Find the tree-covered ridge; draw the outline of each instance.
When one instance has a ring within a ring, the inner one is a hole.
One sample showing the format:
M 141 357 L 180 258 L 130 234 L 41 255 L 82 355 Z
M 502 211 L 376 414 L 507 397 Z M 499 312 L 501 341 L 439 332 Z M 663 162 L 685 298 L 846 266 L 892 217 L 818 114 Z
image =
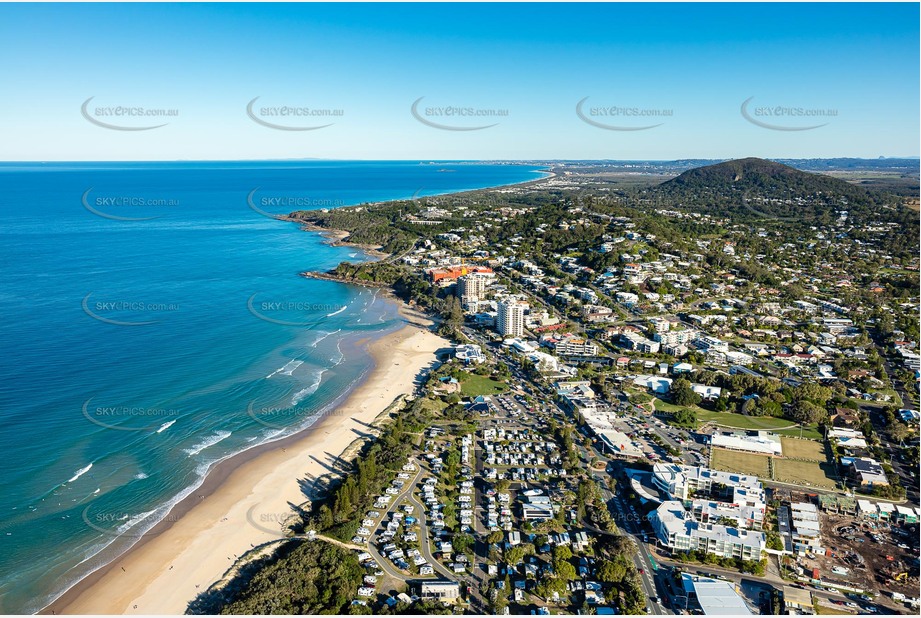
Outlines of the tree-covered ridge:
M 829 175 L 804 172 L 783 164 L 756 158 L 746 158 L 692 169 L 650 190 L 649 193 L 664 202 L 672 202 L 675 207 L 742 220 L 757 218 L 775 218 L 826 225 L 834 223 L 843 212 L 847 212 L 852 222 L 864 223 L 879 217 L 889 220 L 898 214 L 896 206 L 899 200 L 886 193 L 868 190 Z
M 831 198 L 843 198 L 859 202 L 877 199 L 866 190 L 839 179 L 827 175 L 804 172 L 789 166 L 758 158 L 745 158 L 702 167 L 689 170 L 658 186 L 661 190 L 679 193 L 684 190 L 717 192 L 729 189 L 736 192 L 782 196 L 805 196 L 826 194 Z
M 221 613 L 227 615 L 268 614 L 293 615 L 318 614 L 343 614 L 348 612 L 349 605 L 355 597 L 364 572 L 353 552 L 328 543 L 302 541 L 289 543 L 280 550 L 275 561 L 258 571 L 236 600 L 221 609 Z

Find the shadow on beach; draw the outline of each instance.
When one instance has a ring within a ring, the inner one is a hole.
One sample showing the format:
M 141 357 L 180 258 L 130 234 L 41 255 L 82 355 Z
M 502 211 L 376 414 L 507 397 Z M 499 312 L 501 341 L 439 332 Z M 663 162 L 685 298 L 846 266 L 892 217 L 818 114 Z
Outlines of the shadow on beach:
M 235 574 L 228 580 L 223 579 L 204 592 L 197 595 L 188 605 L 185 612 L 186 615 L 218 615 L 228 604 L 233 602 L 249 585 L 253 578 L 264 568 L 286 556 L 304 541 L 293 539 L 284 542 L 273 541 L 257 547 L 252 551 L 264 551 L 271 545 L 279 545 L 276 549 L 265 555 L 245 563 L 238 567 Z

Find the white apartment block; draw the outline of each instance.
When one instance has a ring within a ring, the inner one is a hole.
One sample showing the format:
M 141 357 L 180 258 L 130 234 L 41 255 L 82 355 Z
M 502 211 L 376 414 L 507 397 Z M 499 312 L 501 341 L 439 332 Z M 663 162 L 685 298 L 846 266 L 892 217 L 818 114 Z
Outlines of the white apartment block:
M 729 351 L 727 343 L 717 338 L 710 336 L 701 336 L 694 340 L 694 345 L 703 352 L 719 352 L 724 354 Z
M 758 508 L 763 512 L 765 508 L 765 493 L 760 480 L 755 476 L 712 470 L 707 468 L 669 463 L 660 463 L 653 466 L 653 483 L 676 500 L 689 501 L 697 494 L 705 495 L 714 500 L 740 506 L 749 506 Z
M 697 335 L 697 331 L 690 329 L 686 329 L 684 330 L 670 330 L 666 332 L 657 332 L 653 334 L 653 340 L 664 345 L 671 345 L 686 344 L 692 341 Z
M 583 338 L 567 338 L 561 340 L 555 344 L 555 352 L 561 356 L 593 356 L 597 354 L 598 350 L 597 345 Z
M 738 558 L 744 560 L 760 560 L 765 546 L 765 536 L 763 532 L 736 528 L 718 524 L 697 522 L 680 501 L 665 501 L 649 516 L 658 542 L 673 551 L 683 552 L 700 551 L 727 558 Z
M 647 339 L 641 335 L 634 333 L 628 332 L 621 335 L 621 340 L 629 349 L 641 352 L 642 353 L 657 353 L 662 345 L 658 342 Z
M 508 337 L 521 337 L 524 332 L 524 314 L 527 304 L 514 300 L 509 301 L 503 301 L 498 303 L 498 312 L 496 322 L 496 327 L 500 335 Z

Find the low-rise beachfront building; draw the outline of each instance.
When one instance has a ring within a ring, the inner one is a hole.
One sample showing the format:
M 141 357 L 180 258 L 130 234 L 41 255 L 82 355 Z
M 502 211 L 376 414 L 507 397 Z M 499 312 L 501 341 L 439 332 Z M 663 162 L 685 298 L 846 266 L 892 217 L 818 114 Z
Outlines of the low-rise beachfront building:
M 480 346 L 475 344 L 462 344 L 455 347 L 455 355 L 457 359 L 462 361 L 466 364 L 479 364 L 487 360 Z

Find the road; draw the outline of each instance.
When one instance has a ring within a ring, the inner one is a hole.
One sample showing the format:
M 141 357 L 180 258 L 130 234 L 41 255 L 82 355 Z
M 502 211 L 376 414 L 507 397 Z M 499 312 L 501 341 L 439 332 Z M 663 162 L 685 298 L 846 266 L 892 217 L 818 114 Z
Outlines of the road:
M 618 512 L 623 508 L 618 506 L 619 496 L 616 496 L 604 482 L 600 483 L 602 496 L 620 529 L 632 537 L 638 549 L 637 553 L 633 558 L 634 565 L 639 573 L 642 587 L 647 598 L 647 605 L 651 610 L 651 614 L 666 615 L 672 613 L 663 606 L 660 600 L 652 601 L 651 599 L 659 597 L 656 587 L 655 577 L 657 573 L 657 567 L 652 556 L 648 552 L 646 544 L 642 542 L 643 531 L 638 523 L 629 517 L 618 516 Z M 619 533 L 611 533 L 586 525 L 590 529 L 597 534 L 621 536 Z
M 404 582 L 410 579 L 417 579 L 421 576 L 413 576 L 396 569 L 391 561 L 380 553 L 372 540 L 377 538 L 382 522 L 390 508 L 395 508 L 410 494 L 416 485 L 424 470 L 417 460 L 413 459 L 409 461 L 417 467 L 417 471 L 414 477 L 406 482 L 405 488 L 398 494 L 394 496 L 389 509 L 384 509 L 377 521 L 375 531 L 366 544 L 366 548 L 385 572 L 391 577 Z M 427 541 L 426 529 L 423 524 L 424 518 L 424 512 L 419 519 L 423 537 Z M 423 553 L 427 560 L 430 558 Z
M 642 542 L 642 529 L 638 521 L 626 516 L 621 497 L 616 495 L 611 491 L 608 483 L 603 475 L 611 475 L 607 472 L 597 472 L 592 475 L 600 488 L 601 496 L 619 529 L 631 536 L 639 550 L 633 558 L 634 565 L 639 573 L 642 587 L 647 598 L 647 606 L 652 614 L 665 615 L 672 613 L 663 606 L 660 601 L 652 601 L 651 599 L 660 597 L 657 591 L 655 582 L 656 566 L 647 551 L 646 544 Z M 612 462 L 602 453 L 598 452 L 593 445 L 591 450 L 585 448 L 581 441 L 576 441 L 577 447 L 580 451 L 581 456 L 589 462 L 594 456 L 607 463 Z M 597 534 L 621 536 L 620 534 L 607 532 L 593 527 L 587 526 Z
M 432 553 L 425 511 L 425 507 L 411 494 L 407 499 L 410 504 L 414 506 L 420 527 L 420 551 L 422 555 L 431 565 L 433 569 L 447 579 L 454 581 L 458 581 L 457 576 L 436 559 Z

